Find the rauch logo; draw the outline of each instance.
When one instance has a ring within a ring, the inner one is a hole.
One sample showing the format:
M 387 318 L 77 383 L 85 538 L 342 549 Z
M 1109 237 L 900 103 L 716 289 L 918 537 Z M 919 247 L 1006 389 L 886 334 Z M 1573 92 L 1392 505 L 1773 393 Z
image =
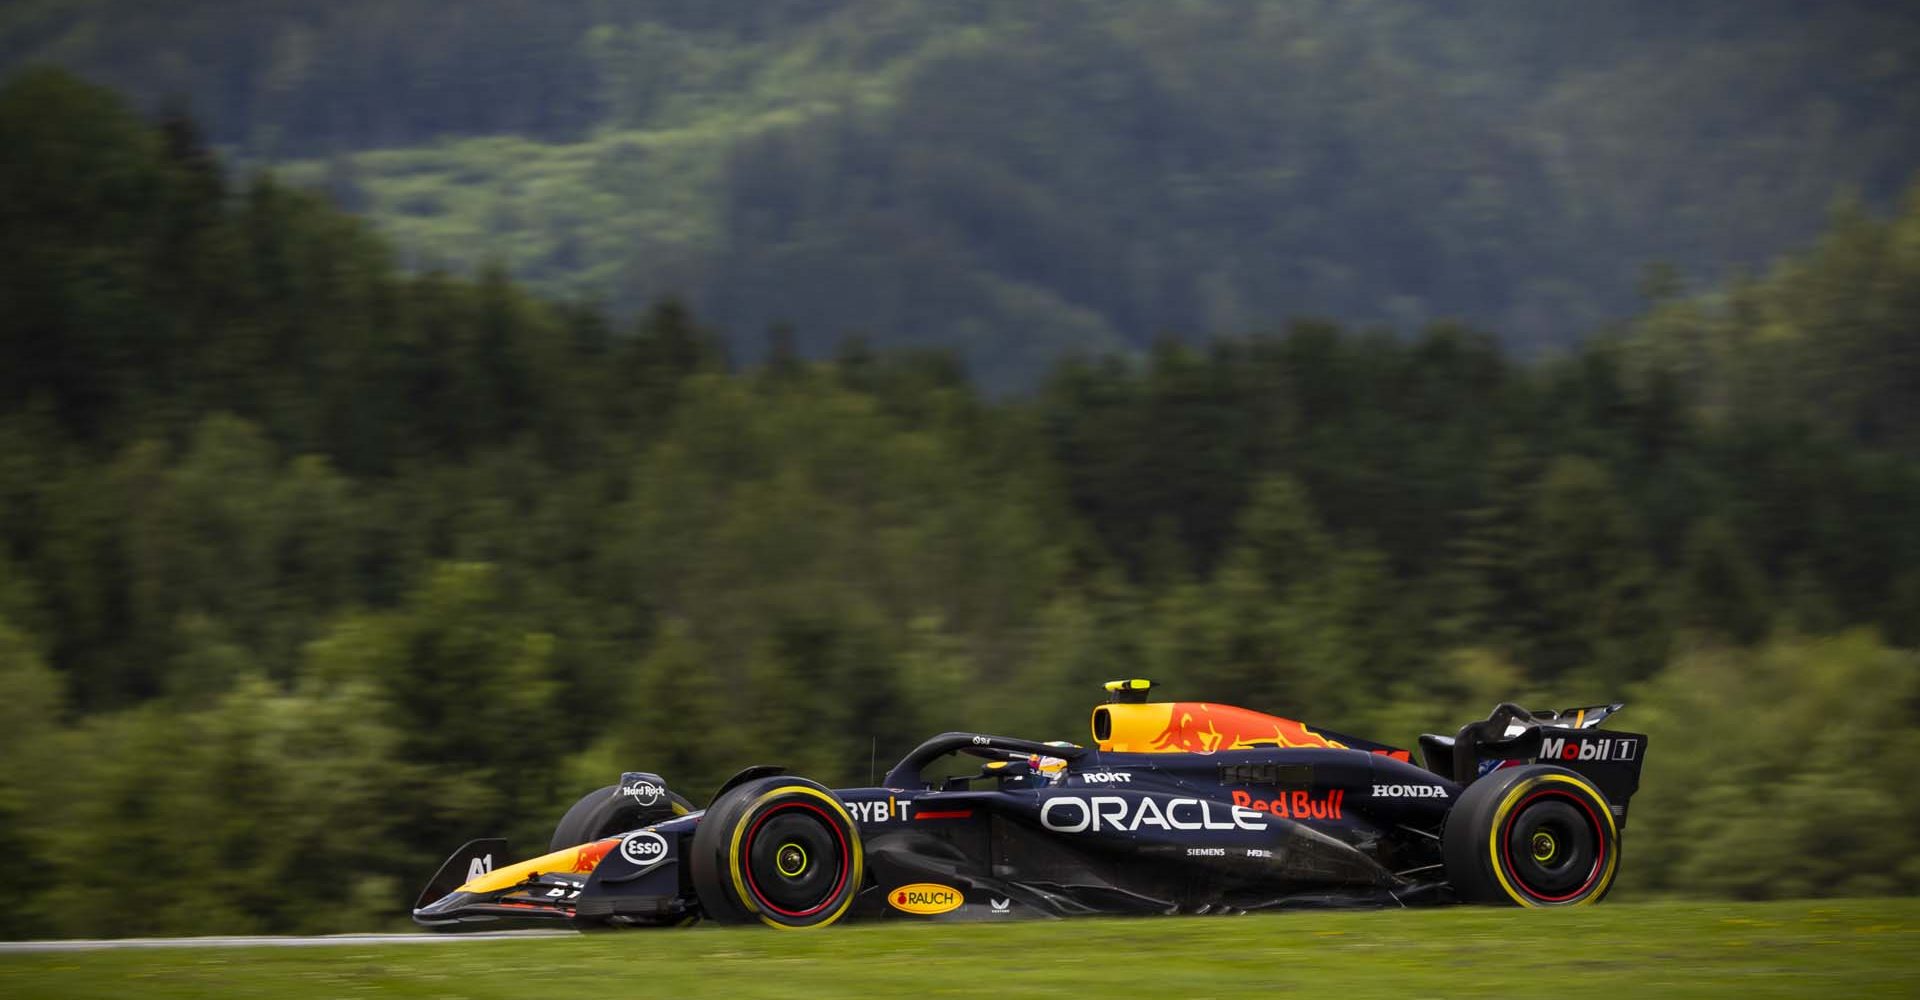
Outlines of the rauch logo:
M 889 905 L 904 912 L 923 915 L 941 914 L 956 909 L 964 903 L 964 897 L 958 890 L 942 885 L 930 883 L 916 883 L 897 888 L 888 895 Z

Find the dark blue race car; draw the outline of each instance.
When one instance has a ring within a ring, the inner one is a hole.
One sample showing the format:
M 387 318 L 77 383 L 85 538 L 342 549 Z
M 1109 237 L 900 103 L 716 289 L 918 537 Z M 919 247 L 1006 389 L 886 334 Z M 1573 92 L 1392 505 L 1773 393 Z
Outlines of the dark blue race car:
M 699 919 L 813 928 L 855 918 L 962 920 L 1109 914 L 1234 912 L 1281 907 L 1479 902 L 1528 906 L 1583 905 L 1603 899 L 1620 869 L 1620 837 L 1645 754 L 1646 736 L 1597 728 L 1620 704 L 1535 713 L 1507 703 L 1452 736 L 1422 735 L 1418 765 L 1407 751 L 1259 712 L 1206 702 L 1149 702 L 1149 681 L 1110 682 L 1110 701 L 1093 709 L 1091 747 L 963 732 L 939 734 L 912 751 L 875 787 L 830 789 L 772 766 L 748 767 L 724 784 L 705 810 L 697 810 L 657 775 L 638 771 L 582 798 L 559 822 L 549 853 L 510 865 L 504 840 L 473 840 L 453 855 L 421 894 L 413 918 L 427 928 L 468 930 L 561 920 L 579 926 L 675 926 Z

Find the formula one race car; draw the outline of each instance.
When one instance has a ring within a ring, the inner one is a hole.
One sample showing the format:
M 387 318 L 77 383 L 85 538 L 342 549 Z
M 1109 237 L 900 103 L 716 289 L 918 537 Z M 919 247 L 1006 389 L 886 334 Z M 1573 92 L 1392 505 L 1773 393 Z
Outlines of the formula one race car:
M 698 919 L 812 928 L 858 917 L 973 919 L 1100 914 L 1236 912 L 1279 907 L 1479 902 L 1539 907 L 1597 903 L 1616 879 L 1629 799 L 1637 789 L 1647 737 L 1597 728 L 1620 704 L 1535 713 L 1508 703 L 1452 736 L 1421 736 L 1422 767 L 1403 750 L 1245 709 L 1199 702 L 1149 702 L 1146 680 L 1110 682 L 1111 701 L 1092 712 L 1093 748 L 972 733 L 942 733 L 912 750 L 877 786 L 832 790 L 769 766 L 748 767 L 724 784 L 704 811 L 696 811 L 657 775 L 636 771 L 580 800 L 558 823 L 549 853 L 507 866 L 504 840 L 474 840 L 453 855 L 420 895 L 413 919 L 435 929 L 482 929 L 559 920 L 583 927 L 679 925 Z M 943 778 L 965 756 L 982 762 Z

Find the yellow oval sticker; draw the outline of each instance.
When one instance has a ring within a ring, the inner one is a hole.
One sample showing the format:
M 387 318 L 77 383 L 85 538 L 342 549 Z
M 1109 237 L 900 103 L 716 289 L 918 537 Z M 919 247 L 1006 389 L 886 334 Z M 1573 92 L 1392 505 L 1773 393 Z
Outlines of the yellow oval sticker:
M 895 909 L 914 914 L 927 915 L 946 913 L 964 904 L 964 897 L 960 891 L 947 886 L 930 883 L 914 883 L 891 890 L 888 897 L 889 903 Z

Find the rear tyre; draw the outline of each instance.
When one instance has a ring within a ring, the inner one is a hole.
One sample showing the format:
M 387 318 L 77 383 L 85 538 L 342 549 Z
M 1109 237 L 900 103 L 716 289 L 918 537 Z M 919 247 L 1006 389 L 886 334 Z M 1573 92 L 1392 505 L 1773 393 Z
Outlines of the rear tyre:
M 691 802 L 669 790 L 665 799 L 648 806 L 639 805 L 631 797 L 620 795 L 620 786 L 616 784 L 599 789 L 584 796 L 567 811 L 556 826 L 548 850 L 555 851 L 602 839 L 691 812 Z
M 702 909 L 709 918 L 721 923 L 761 923 L 785 929 L 823 927 L 840 920 L 850 907 L 863 882 L 863 849 L 854 820 L 831 791 L 816 783 L 787 775 L 752 780 L 729 790 L 712 803 L 697 825 L 689 858 L 690 874 Z
M 1570 906 L 1597 903 L 1610 890 L 1620 864 L 1619 828 L 1604 795 L 1585 777 L 1560 767 L 1536 765 L 1498 771 L 1470 785 L 1449 813 L 1443 833 L 1443 854 L 1449 879 L 1464 901 L 1532 907 Z

